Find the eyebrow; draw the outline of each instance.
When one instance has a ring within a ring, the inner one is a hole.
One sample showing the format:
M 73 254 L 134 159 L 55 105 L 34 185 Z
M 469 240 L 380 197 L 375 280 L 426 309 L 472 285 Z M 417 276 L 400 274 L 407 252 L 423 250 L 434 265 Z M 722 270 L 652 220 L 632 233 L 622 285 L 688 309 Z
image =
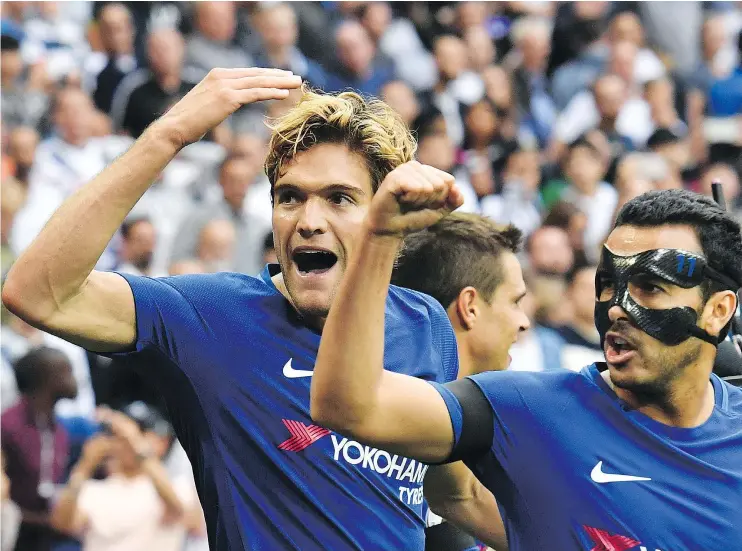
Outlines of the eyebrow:
M 366 195 L 366 192 L 360 187 L 343 182 L 331 182 L 329 183 L 321 184 L 321 187 L 316 191 L 320 193 L 344 192 L 346 193 L 358 195 Z M 288 189 L 303 192 L 307 192 L 298 185 L 290 182 L 279 182 L 274 187 L 274 193 L 280 190 Z

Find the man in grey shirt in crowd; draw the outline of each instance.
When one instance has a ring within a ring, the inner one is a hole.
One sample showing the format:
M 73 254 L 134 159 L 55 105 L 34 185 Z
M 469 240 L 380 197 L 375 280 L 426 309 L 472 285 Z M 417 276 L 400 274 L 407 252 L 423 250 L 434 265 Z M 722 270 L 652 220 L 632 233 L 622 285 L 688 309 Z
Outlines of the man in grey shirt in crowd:
M 248 188 L 258 175 L 250 163 L 238 157 L 228 157 L 222 164 L 219 171 L 219 184 L 222 190 L 222 196 L 218 200 L 197 206 L 190 214 L 185 217 L 175 236 L 170 260 L 170 264 L 186 259 L 195 257 L 200 235 L 203 229 L 209 222 L 222 219 L 231 221 L 235 227 L 236 241 L 233 262 L 229 269 L 250 275 L 256 275 L 263 266 L 261 257 L 263 239 L 270 227 L 265 221 L 247 213 L 244 204 Z

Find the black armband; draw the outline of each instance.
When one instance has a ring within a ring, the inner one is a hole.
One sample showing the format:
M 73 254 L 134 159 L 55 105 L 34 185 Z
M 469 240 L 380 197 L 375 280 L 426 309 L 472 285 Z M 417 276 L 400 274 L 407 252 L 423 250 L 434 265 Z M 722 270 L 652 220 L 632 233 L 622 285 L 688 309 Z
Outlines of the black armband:
M 461 433 L 458 441 L 445 463 L 450 463 L 461 460 L 477 458 L 490 450 L 492 443 L 494 427 L 493 413 L 491 405 L 477 384 L 468 378 L 464 378 L 444 385 L 457 399 L 461 407 L 462 413 L 462 424 Z

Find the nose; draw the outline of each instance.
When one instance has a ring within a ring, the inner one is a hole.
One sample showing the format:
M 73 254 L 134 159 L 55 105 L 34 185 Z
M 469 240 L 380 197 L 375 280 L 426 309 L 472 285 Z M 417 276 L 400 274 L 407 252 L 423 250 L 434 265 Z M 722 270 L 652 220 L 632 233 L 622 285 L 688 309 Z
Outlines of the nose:
M 300 214 L 297 223 L 296 229 L 303 238 L 308 238 L 316 234 L 324 234 L 327 230 L 327 221 L 322 203 L 320 198 L 309 197 L 302 206 Z
M 618 305 L 612 305 L 608 311 L 608 315 L 609 319 L 612 323 L 620 319 L 628 320 L 628 315 L 622 307 Z
M 520 332 L 524 332 L 531 328 L 531 324 L 530 320 L 527 315 L 524 315 L 523 318 L 521 325 Z

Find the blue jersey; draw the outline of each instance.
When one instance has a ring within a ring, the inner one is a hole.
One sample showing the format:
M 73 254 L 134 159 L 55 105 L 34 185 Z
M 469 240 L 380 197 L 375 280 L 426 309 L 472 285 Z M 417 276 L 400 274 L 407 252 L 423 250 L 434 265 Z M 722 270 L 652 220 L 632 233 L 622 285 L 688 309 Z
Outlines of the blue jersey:
M 742 551 L 742 391 L 711 375 L 716 400 L 712 416 L 698 428 L 684 429 L 661 424 L 624 404 L 603 380 L 595 364 L 579 372 L 559 371 L 539 373 L 509 372 L 487 373 L 471 377 L 487 399 L 494 418 L 494 432 L 489 453 L 466 463 L 498 499 L 512 550 L 607 551 Z M 442 393 L 451 413 L 457 440 L 461 432 L 461 405 L 451 392 L 443 388 Z
M 135 296 L 137 335 L 136 348 L 143 370 L 154 378 L 165 400 L 177 433 L 193 465 L 198 491 L 205 513 L 211 550 L 423 550 L 424 532 L 422 482 L 428 465 L 359 443 L 314 424 L 309 414 L 310 380 L 321 336 L 303 325 L 301 319 L 271 282 L 267 268 L 259 279 L 238 274 L 191 275 L 156 279 L 125 275 Z M 457 377 L 458 361 L 454 334 L 444 310 L 432 297 L 393 286 L 388 294 L 386 314 L 385 369 L 433 381 L 450 381 Z

